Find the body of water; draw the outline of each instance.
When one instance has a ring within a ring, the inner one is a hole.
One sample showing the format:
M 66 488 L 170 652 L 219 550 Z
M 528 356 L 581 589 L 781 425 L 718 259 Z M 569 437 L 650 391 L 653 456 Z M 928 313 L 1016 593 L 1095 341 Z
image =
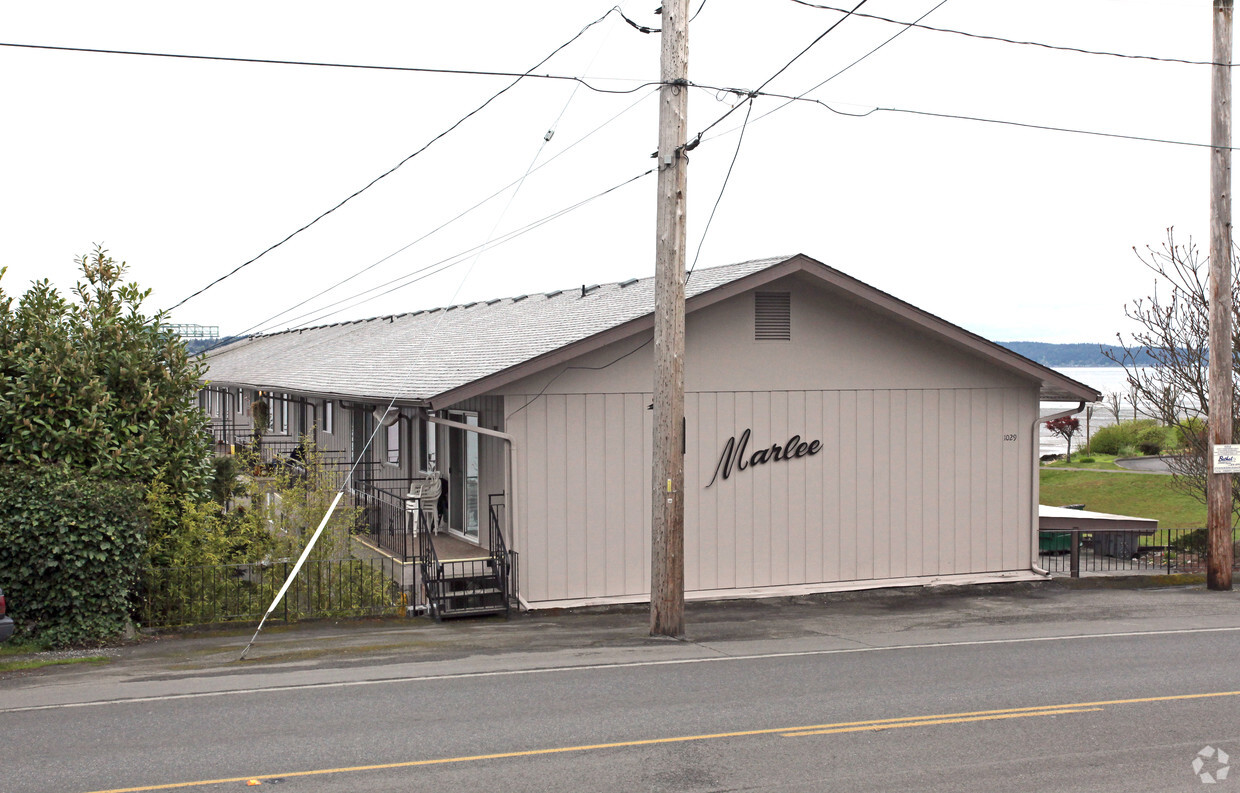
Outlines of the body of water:
M 1135 415 L 1129 396 L 1127 372 L 1123 367 L 1053 367 L 1057 372 L 1098 390 L 1105 399 L 1108 394 L 1117 393 L 1121 395 L 1121 420 L 1131 420 Z M 1040 433 L 1041 455 L 1066 453 L 1066 442 L 1061 438 L 1050 433 L 1043 424 Z M 1115 423 L 1115 417 L 1102 403 L 1095 405 L 1088 423 L 1089 434 L 1102 427 Z M 1073 440 L 1074 450 L 1085 441 L 1087 425 L 1086 413 L 1082 411 L 1074 416 L 1081 421 L 1081 431 Z M 1042 414 L 1049 414 L 1073 407 L 1077 403 L 1041 403 Z

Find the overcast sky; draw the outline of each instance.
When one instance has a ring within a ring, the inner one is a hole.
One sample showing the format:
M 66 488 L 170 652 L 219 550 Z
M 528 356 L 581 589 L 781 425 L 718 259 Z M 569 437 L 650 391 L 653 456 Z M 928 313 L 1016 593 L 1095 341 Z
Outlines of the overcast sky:
M 1168 227 L 1208 248 L 1208 149 L 894 112 L 895 108 L 1205 144 L 1209 142 L 1210 67 L 1079 54 L 912 28 L 809 95 L 833 107 L 757 99 L 698 267 L 800 251 L 962 326 L 996 340 L 1108 342 L 1127 327 L 1122 306 L 1153 288 L 1132 248 L 1161 243 Z M 168 308 L 289 235 L 419 149 L 510 82 L 511 78 L 200 61 L 0 47 L 1 264 L 9 268 L 0 285 L 11 295 L 41 277 L 68 291 L 77 277 L 74 258 L 101 241 L 152 294 L 150 308 Z M 658 76 L 658 36 L 640 34 L 613 13 L 536 71 L 586 78 L 597 91 L 566 81 L 526 79 L 338 211 L 174 311 L 173 321 L 218 325 L 225 334 L 315 324 L 654 274 L 655 183 L 648 175 L 506 242 L 505 236 L 629 180 L 651 168 L 657 130 L 653 82 Z M 303 61 L 524 72 L 606 12 L 614 0 L 418 2 L 69 3 L 53 1 L 0 5 L 0 39 L 9 43 Z M 1209 0 L 868 0 L 862 12 L 903 20 L 950 29 L 1084 49 L 1209 61 L 1212 16 Z M 785 0 L 708 0 L 690 31 L 690 80 L 702 86 L 756 88 L 842 15 Z M 901 31 L 898 25 L 854 17 L 845 21 L 766 88 L 774 93 L 802 94 Z M 744 106 L 707 133 L 689 168 L 690 259 L 696 250 L 738 144 Z M 689 134 L 702 130 L 738 101 L 734 94 L 697 87 L 691 91 Z M 620 4 L 639 23 L 657 28 L 656 0 Z M 459 264 L 395 290 L 419 272 L 459 260 Z M 321 297 L 313 296 L 369 266 L 368 271 Z M 481 256 L 466 253 L 492 239 Z

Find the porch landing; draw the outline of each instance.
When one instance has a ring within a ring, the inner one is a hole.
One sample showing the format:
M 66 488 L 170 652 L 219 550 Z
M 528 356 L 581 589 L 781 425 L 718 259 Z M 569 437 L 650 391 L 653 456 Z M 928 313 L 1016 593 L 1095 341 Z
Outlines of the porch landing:
M 433 534 L 433 541 L 436 553 L 441 562 L 485 558 L 489 558 L 489 552 L 485 549 L 447 533 Z

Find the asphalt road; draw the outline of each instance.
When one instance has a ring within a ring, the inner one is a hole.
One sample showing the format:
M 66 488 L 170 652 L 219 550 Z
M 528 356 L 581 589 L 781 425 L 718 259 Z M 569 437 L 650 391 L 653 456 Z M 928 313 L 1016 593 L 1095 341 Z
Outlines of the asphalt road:
M 162 655 L 136 651 L 101 669 L 55 670 L 0 679 L 0 792 L 9 793 L 238 789 L 253 779 L 282 791 L 945 791 L 1166 791 L 1203 789 L 1191 764 L 1207 746 L 1240 757 L 1240 596 L 1173 588 L 1121 591 L 990 590 L 946 595 L 883 594 L 822 601 L 802 600 L 783 608 L 736 606 L 691 613 L 689 643 L 645 639 L 638 614 L 536 616 L 502 624 L 340 626 L 280 636 L 256 648 L 256 663 L 234 661 L 244 637 L 216 636 L 163 645 Z M 1215 752 L 1201 762 L 1201 771 L 1218 775 L 1225 767 Z M 1218 784 L 1240 788 L 1240 771 Z

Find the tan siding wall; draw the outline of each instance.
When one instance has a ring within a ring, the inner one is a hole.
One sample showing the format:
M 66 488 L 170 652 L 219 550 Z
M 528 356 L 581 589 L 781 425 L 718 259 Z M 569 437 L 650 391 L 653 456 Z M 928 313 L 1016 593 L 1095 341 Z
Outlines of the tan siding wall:
M 518 467 L 523 477 L 517 488 L 522 495 L 518 503 L 522 594 L 531 601 L 644 594 L 649 590 L 649 485 L 647 479 L 651 464 L 649 394 L 610 394 L 606 395 L 562 395 L 536 400 L 520 411 L 530 397 L 509 397 L 508 431 L 518 437 Z
M 1035 405 L 1027 388 L 819 392 L 705 392 L 686 395 L 689 436 L 686 460 L 686 587 L 688 591 L 856 581 L 1025 569 L 1029 562 L 1030 515 L 1026 505 L 1031 473 L 1029 429 Z M 531 601 L 641 595 L 648 592 L 651 430 L 648 394 L 554 395 L 534 401 L 509 419 L 526 477 L 521 489 L 523 593 Z M 707 488 L 725 440 L 751 428 L 750 454 L 798 434 L 805 440 L 822 439 L 823 451 L 814 456 L 753 466 Z M 527 395 L 507 398 L 513 409 L 530 401 Z M 1018 442 L 1004 442 L 1004 434 L 1016 434 Z

